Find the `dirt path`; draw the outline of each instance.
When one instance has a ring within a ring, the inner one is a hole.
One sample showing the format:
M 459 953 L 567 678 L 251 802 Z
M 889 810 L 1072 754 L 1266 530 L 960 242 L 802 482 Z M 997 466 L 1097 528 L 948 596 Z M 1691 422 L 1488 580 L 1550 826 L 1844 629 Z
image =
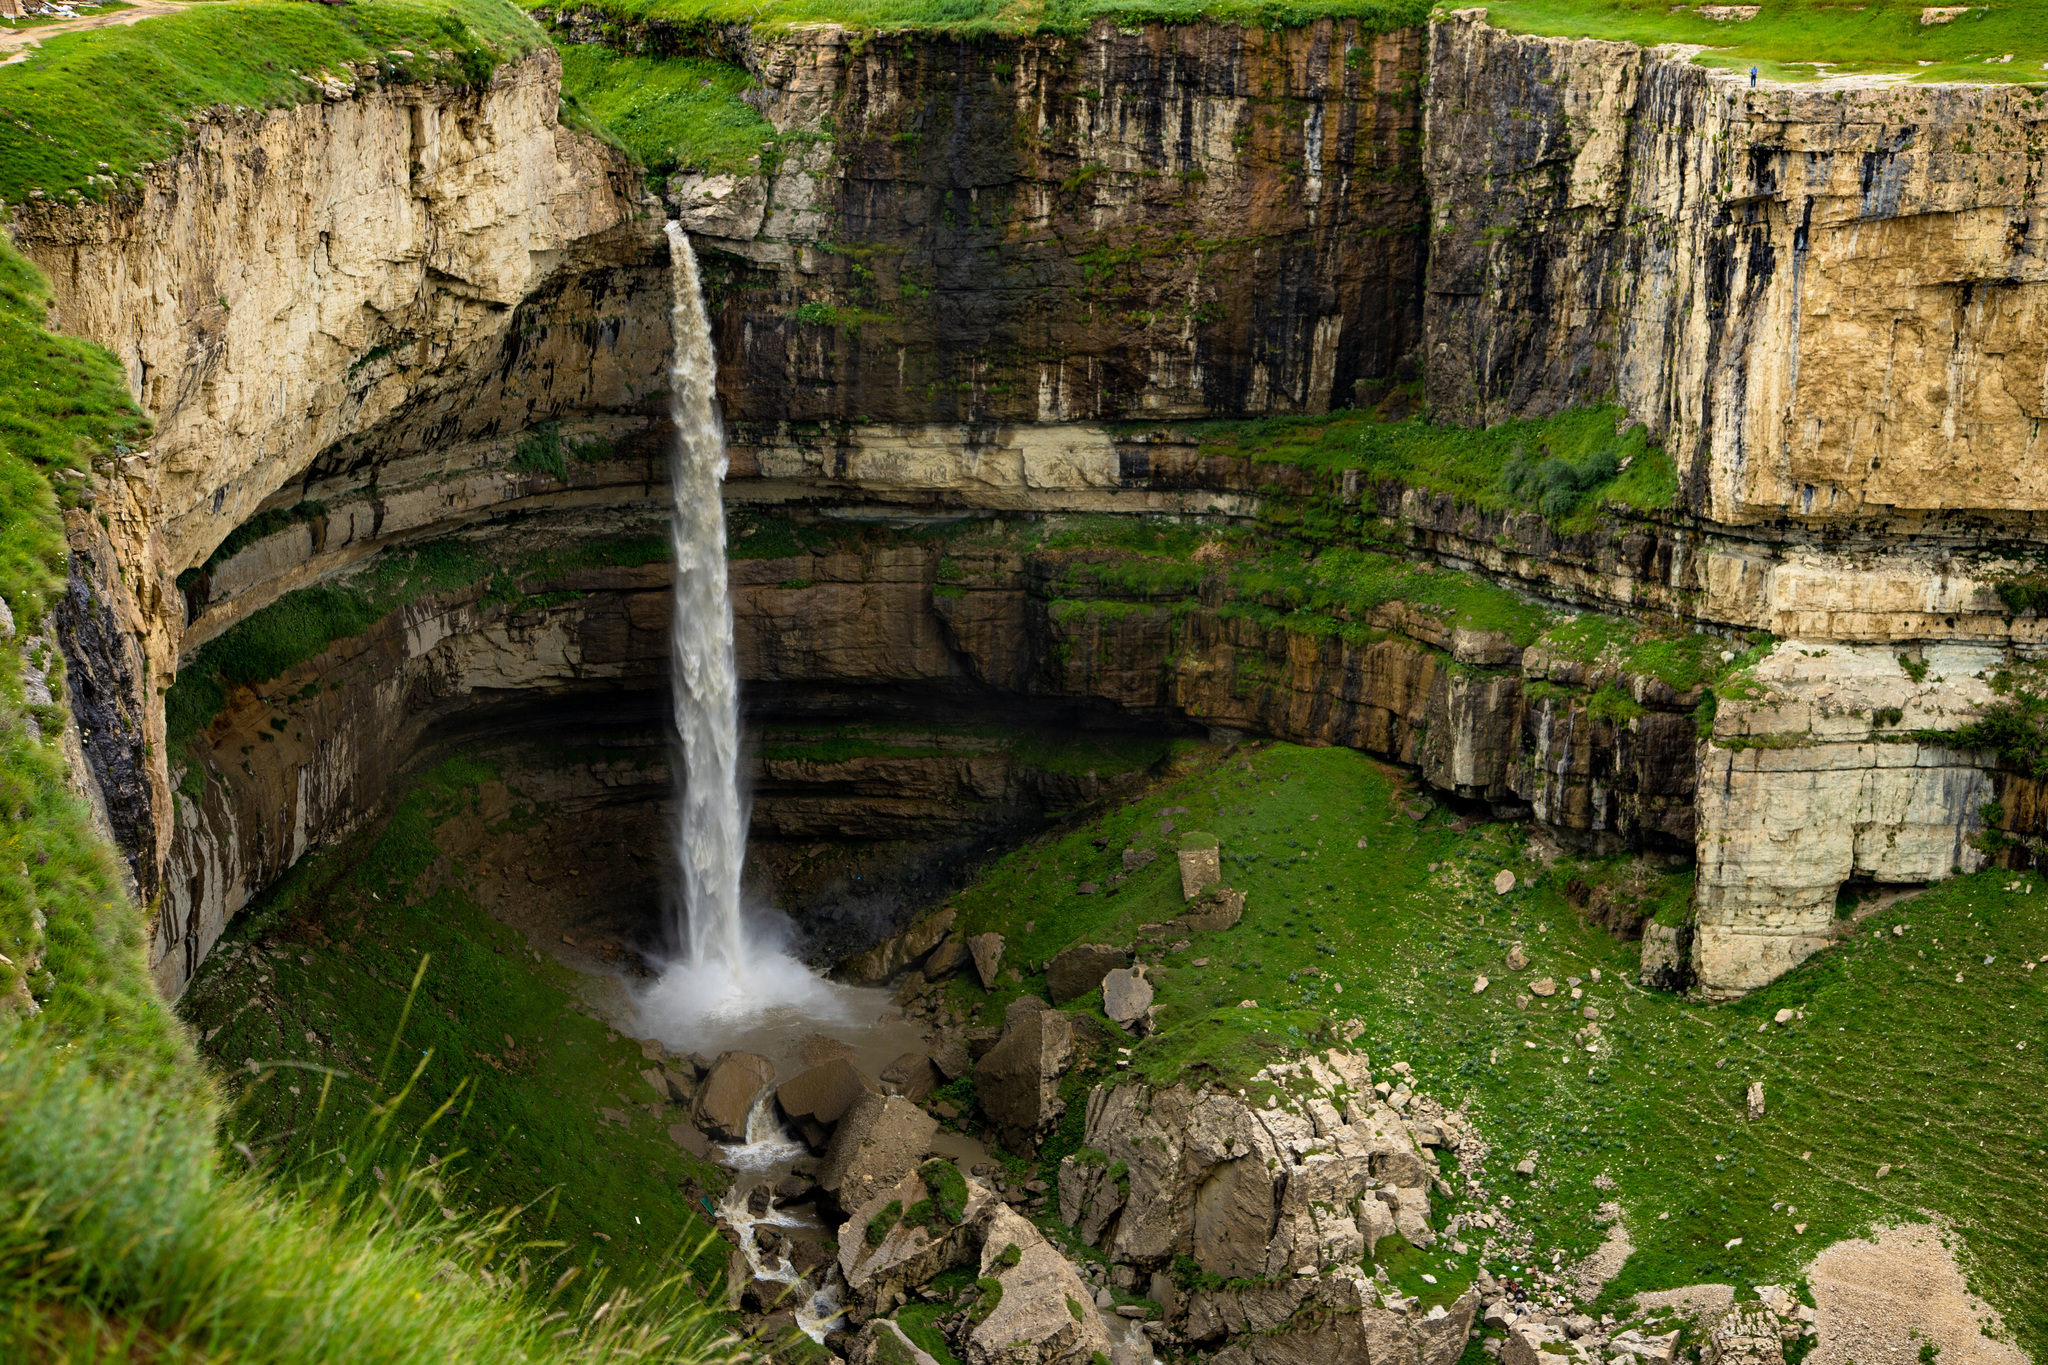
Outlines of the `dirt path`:
M 189 4 L 176 0 L 141 0 L 130 8 L 26 28 L 0 30 L 0 51 L 10 54 L 0 61 L 0 66 L 25 61 L 34 49 L 46 38 L 85 30 L 133 24 L 143 19 L 183 11 Z

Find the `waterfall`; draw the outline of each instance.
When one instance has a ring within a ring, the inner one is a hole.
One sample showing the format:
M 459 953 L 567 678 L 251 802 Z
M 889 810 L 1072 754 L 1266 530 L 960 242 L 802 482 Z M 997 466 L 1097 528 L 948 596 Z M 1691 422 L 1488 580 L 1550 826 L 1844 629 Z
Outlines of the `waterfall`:
M 738 977 L 745 963 L 739 890 L 747 825 L 738 787 L 738 695 L 721 486 L 729 464 L 715 395 L 716 361 L 693 248 L 680 223 L 666 225 L 672 253 L 671 411 L 677 439 L 672 468 L 674 582 L 671 665 L 674 718 L 683 751 L 674 846 L 680 866 L 683 916 L 687 921 L 688 961 Z
M 674 719 L 681 749 L 672 843 L 679 875 L 670 938 L 682 953 L 638 999 L 645 1026 L 672 1044 L 696 1046 L 757 1025 L 798 1018 L 827 1023 L 847 1020 L 849 1003 L 790 954 L 788 920 L 767 906 L 749 910 L 740 897 L 748 817 L 739 784 L 738 688 L 721 485 L 729 463 L 715 395 L 716 360 L 693 247 L 681 225 L 671 221 L 673 351 L 670 371 L 676 444 L 672 461 L 674 588 L 671 667 Z

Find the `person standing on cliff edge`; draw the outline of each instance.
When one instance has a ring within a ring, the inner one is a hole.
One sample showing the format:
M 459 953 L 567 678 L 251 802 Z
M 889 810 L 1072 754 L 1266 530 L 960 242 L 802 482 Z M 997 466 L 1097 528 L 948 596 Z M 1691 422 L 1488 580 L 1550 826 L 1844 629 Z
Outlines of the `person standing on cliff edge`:
M 1757 85 L 1758 79 L 1758 67 L 1752 66 L 1749 73 L 1749 80 L 1750 86 L 1753 90 Z

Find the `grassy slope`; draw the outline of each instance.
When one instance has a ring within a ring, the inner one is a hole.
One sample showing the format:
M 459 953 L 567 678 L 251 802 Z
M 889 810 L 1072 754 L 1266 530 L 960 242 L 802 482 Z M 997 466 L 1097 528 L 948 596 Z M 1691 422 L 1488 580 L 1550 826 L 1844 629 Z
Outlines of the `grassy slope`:
M 1457 828 L 1441 810 L 1417 822 L 1399 776 L 1350 751 L 1266 745 L 1199 767 L 1120 811 L 1009 855 L 957 899 L 967 932 L 1003 931 L 1017 962 L 1035 966 L 1072 941 L 1131 941 L 1139 924 L 1169 920 L 1180 908 L 1173 839 L 1159 833 L 1158 809 L 1187 806 L 1176 826 L 1220 835 L 1227 882 L 1249 893 L 1244 921 L 1232 931 L 1198 935 L 1151 975 L 1164 1007 L 1161 1034 L 1134 1045 L 1132 1070 L 1151 1082 L 1241 1080 L 1266 1062 L 1329 1042 L 1346 1019 L 1365 1025 L 1357 1044 L 1381 1067 L 1407 1060 L 1431 1094 L 1469 1106 L 1493 1146 L 1487 1184 L 1513 1194 L 1540 1247 L 1582 1256 L 1600 1240 L 1596 1205 L 1619 1198 L 1638 1247 L 1611 1296 L 1701 1281 L 1783 1282 L 1818 1249 L 1881 1218 L 1915 1218 L 1923 1208 L 1956 1221 L 1975 1282 L 2032 1352 L 2048 1347 L 2048 1229 L 2033 1201 L 2048 1164 L 2040 1118 L 2048 1081 L 2048 970 L 2028 972 L 2025 961 L 2048 957 L 2048 886 L 1996 872 L 1956 879 L 1874 917 L 1844 943 L 1742 1002 L 1713 1008 L 1631 985 L 1637 949 L 1580 923 L 1559 892 L 1569 876 L 1610 876 L 1612 867 L 1566 860 L 1545 873 L 1527 859 L 1516 827 Z M 1605 980 L 1585 989 L 1601 1014 L 1602 1052 L 1587 1056 L 1563 981 L 1599 967 Z M 1112 898 L 1073 894 L 1075 881 L 1104 879 L 1131 841 L 1162 851 Z M 987 994 L 964 977 L 952 989 L 985 1019 L 1000 1022 L 1002 1003 L 1043 978 Z M 1472 1273 L 1471 1260 L 1442 1248 L 1417 1262 L 1451 1286 Z M 1517 1009 L 1517 989 L 1546 974 L 1560 981 L 1559 997 Z M 1743 1095 L 1751 1080 L 1766 1084 L 1767 1118 L 1747 1123 Z M 1530 969 L 1507 972 L 1504 951 L 1516 940 L 1528 944 Z M 1518 872 L 1517 890 L 1496 896 L 1490 883 L 1501 867 Z M 1542 1164 L 1533 1184 L 1508 1171 L 1529 1152 Z M 1769 1022 L 1782 1007 L 1805 1011 L 1790 1027 Z M 1604 1193 L 1591 1182 L 1604 1171 L 1620 1188 Z M 1494 978 L 1486 994 L 1471 993 L 1478 973 Z
M 40 325 L 49 292 L 38 272 L 0 240 L 0 592 L 13 616 L 17 639 L 0 644 L 0 914 L 0 998 L 18 990 L 25 972 L 47 1037 L 103 1055 L 109 1070 L 135 1070 L 161 1079 L 180 1055 L 180 1046 L 140 965 L 140 924 L 122 892 L 111 851 L 95 837 L 68 780 L 58 740 L 67 714 L 61 703 L 31 707 L 18 640 L 36 634 L 64 585 L 65 545 L 56 483 L 67 489 L 62 501 L 76 506 L 91 468 L 118 456 L 146 435 L 147 423 L 129 400 L 117 362 L 96 346 L 47 333 Z M 61 695 L 62 657 L 44 646 L 34 656 Z M 42 729 L 41 741 L 29 729 L 31 719 Z
M 829 22 L 866 30 L 924 29 L 951 33 L 1016 35 L 1037 32 L 1077 33 L 1099 18 L 1127 24 L 1155 21 L 1187 23 L 1205 19 L 1247 25 L 1292 26 L 1328 17 L 1360 19 L 1369 31 L 1384 31 L 1424 22 L 1430 9 L 1427 0 L 765 0 L 602 0 L 597 7 L 624 20 L 659 20 L 671 23 L 750 23 L 772 31 L 803 23 Z M 565 9 L 559 0 L 519 0 L 529 8 Z
M 337 849 L 311 855 L 229 929 L 180 1007 L 237 1096 L 232 1131 L 288 1164 L 343 1145 L 352 1126 L 416 1065 L 421 1068 L 411 1095 L 396 1109 L 398 1128 L 411 1131 L 451 1099 L 458 1112 L 431 1141 L 437 1157 L 469 1151 L 449 1185 L 456 1197 L 480 1208 L 533 1205 L 515 1221 L 525 1235 L 560 1242 L 547 1277 L 571 1265 L 605 1267 L 638 1288 L 670 1271 L 670 1254 L 680 1248 L 687 1262 L 711 1231 L 677 1187 L 680 1179 L 722 1189 L 719 1174 L 686 1155 L 665 1133 L 681 1111 L 650 1115 L 640 1106 L 656 1098 L 638 1073 L 648 1065 L 637 1048 L 580 1008 L 570 971 L 534 957 L 517 931 L 496 923 L 462 888 L 463 868 L 438 876 L 435 830 L 497 775 L 485 764 L 457 757 L 417 779 L 381 827 Z M 722 1242 L 695 1267 L 700 1284 L 722 1275 L 726 1248 Z M 418 998 L 407 1013 L 408 988 L 423 957 L 429 959 Z M 339 1069 L 322 1110 L 321 1075 L 298 1064 Z M 395 1038 L 399 1062 L 382 1084 L 377 1078 Z M 285 1065 L 255 1078 L 245 1068 L 251 1060 Z M 542 811 L 519 805 L 511 823 L 540 818 Z M 623 1128 L 601 1118 L 606 1106 L 630 1117 Z
M 660 1288 L 631 1310 L 593 1317 L 600 1304 L 578 1287 L 549 1301 L 570 1317 L 549 1323 L 535 1304 L 549 1289 L 523 1278 L 511 1230 L 492 1217 L 444 1219 L 438 1189 L 391 1162 L 392 1180 L 371 1195 L 329 1188 L 317 1167 L 273 1184 L 219 1165 L 212 1088 L 193 1059 L 187 1037 L 155 992 L 142 957 L 142 916 L 121 891 L 114 852 L 96 834 L 69 784 L 56 737 L 66 717 L 61 701 L 33 712 L 47 739 L 31 735 L 21 655 L 12 640 L 0 648 L 0 850 L 10 871 L 0 875 L 0 995 L 15 994 L 0 1016 L 0 1359 L 523 1361 L 616 1359 L 631 1344 L 640 1359 L 703 1360 L 707 1318 L 680 1285 Z M 47 284 L 0 240 L 0 589 L 21 634 L 33 634 L 63 583 L 63 533 L 52 477 L 101 465 L 147 434 L 111 355 L 39 327 Z M 25 985 L 39 1012 L 22 1020 L 16 1004 Z M 69 479 L 64 500 L 77 503 L 83 483 Z M 55 652 L 39 656 L 59 673 Z
M 2042 82 L 2048 75 L 2048 25 L 2036 0 L 2014 0 L 1974 7 L 1948 24 L 1920 24 L 1920 0 L 1872 0 L 1852 5 L 1826 0 L 1767 0 L 1754 20 L 1721 23 L 1700 16 L 1694 7 L 1674 6 L 1663 0 L 1488 0 L 1488 21 L 1509 31 L 1554 36 L 1623 39 L 1645 44 L 1670 43 L 1700 44 L 1710 48 L 1696 59 L 1707 65 L 1745 70 L 1753 64 L 1773 80 L 1812 80 L 1817 74 L 1813 62 L 1828 62 L 1825 74 L 1900 73 L 1922 82 Z
M 660 175 L 683 169 L 744 175 L 754 168 L 765 144 L 774 140 L 774 127 L 738 95 L 752 83 L 744 69 L 715 61 L 635 57 L 593 44 L 570 44 L 562 50 L 564 100 L 603 127 L 652 173 Z
M 77 191 L 95 199 L 117 194 L 137 167 L 175 152 L 183 144 L 182 118 L 206 106 L 283 107 L 318 97 L 318 89 L 300 76 L 350 76 L 350 64 L 375 64 L 381 80 L 486 84 L 497 64 L 533 50 L 546 40 L 509 0 L 366 0 L 344 7 L 279 0 L 222 0 L 142 22 L 50 38 L 25 61 L 0 68 L 0 199 L 19 203 L 37 188 L 53 195 Z

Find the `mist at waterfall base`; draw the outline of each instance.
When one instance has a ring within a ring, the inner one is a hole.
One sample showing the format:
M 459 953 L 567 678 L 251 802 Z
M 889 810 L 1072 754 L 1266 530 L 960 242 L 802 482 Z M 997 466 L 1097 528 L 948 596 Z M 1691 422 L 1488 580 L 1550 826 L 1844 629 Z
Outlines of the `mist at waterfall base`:
M 741 897 L 748 815 L 739 784 L 738 684 L 728 583 L 722 485 L 728 458 L 715 395 L 715 354 L 692 245 L 680 224 L 670 222 L 672 305 L 671 411 L 677 437 L 672 462 L 674 585 L 671 673 L 674 714 L 682 760 L 677 766 L 676 820 L 671 839 L 678 869 L 667 935 L 677 954 L 635 1001 L 637 1018 L 648 1033 L 680 1051 L 717 1051 L 787 1032 L 792 1025 L 847 1026 L 874 1021 L 882 993 L 838 987 L 813 973 L 790 953 L 793 930 L 786 916 L 768 906 L 747 906 Z

